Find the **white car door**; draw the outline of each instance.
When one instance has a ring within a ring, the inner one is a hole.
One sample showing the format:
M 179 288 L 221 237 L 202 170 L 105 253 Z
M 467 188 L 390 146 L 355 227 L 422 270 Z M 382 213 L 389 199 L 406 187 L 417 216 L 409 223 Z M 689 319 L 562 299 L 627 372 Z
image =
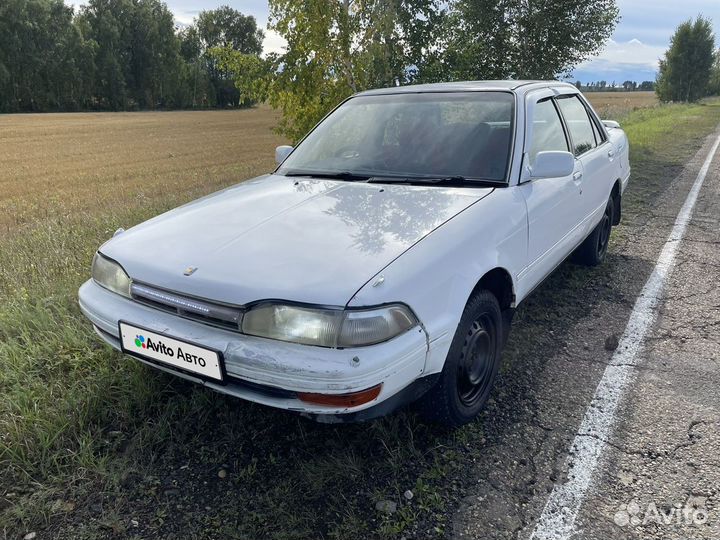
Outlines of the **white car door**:
M 605 133 L 594 126 L 588 110 L 578 95 L 564 95 L 558 97 L 556 101 L 568 129 L 574 153 L 583 166 L 583 177 L 580 182 L 581 194 L 581 212 L 579 216 L 584 237 L 588 235 L 601 219 L 614 181 L 613 172 L 614 149 L 608 141 Z
M 582 163 L 577 159 L 574 173 L 566 177 L 531 179 L 529 172 L 538 153 L 544 151 L 570 151 L 569 140 L 556 105 L 551 94 L 539 98 L 535 97 L 527 104 L 524 162 L 527 166 L 523 172 L 519 188 L 526 202 L 529 232 L 527 265 L 518 277 L 518 284 L 523 293 L 531 291 L 566 258 L 568 254 L 579 242 L 579 224 L 581 220 L 581 186 L 583 174 Z

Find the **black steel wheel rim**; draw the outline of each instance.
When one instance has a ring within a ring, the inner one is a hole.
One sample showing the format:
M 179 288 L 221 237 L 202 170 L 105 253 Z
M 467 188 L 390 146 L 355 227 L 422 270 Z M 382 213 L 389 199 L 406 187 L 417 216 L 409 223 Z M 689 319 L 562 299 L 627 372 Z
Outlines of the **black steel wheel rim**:
M 598 253 L 600 257 L 603 257 L 608 248 L 609 240 L 611 232 L 611 215 L 612 211 L 610 205 L 608 205 L 604 213 L 599 236 L 598 241 Z
M 495 362 L 497 335 L 497 328 L 491 317 L 487 314 L 483 314 L 473 322 L 466 336 L 458 368 L 457 380 L 458 396 L 462 404 L 467 407 L 472 407 L 478 403 L 489 388 Z

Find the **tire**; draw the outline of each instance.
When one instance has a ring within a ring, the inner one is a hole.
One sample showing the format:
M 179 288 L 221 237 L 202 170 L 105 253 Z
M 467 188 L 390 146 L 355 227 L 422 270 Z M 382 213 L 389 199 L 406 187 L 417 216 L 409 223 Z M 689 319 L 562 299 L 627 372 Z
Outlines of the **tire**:
M 505 331 L 503 317 L 497 298 L 489 291 L 481 290 L 472 297 L 465 308 L 451 345 L 443 370 L 436 385 L 425 394 L 418 404 L 421 415 L 427 420 L 451 427 L 458 427 L 474 420 L 489 398 L 500 364 Z M 469 366 L 467 358 L 473 359 Z
M 600 222 L 592 232 L 576 250 L 574 258 L 577 263 L 589 266 L 596 266 L 602 263 L 606 255 L 614 219 L 614 202 L 612 196 L 608 201 L 602 218 Z

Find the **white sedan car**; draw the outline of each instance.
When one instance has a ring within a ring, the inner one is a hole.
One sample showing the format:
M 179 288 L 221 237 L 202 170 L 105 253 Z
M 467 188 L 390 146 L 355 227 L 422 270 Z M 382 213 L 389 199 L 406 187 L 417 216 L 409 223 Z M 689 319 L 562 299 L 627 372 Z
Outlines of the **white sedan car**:
M 277 171 L 223 190 L 118 233 L 96 252 L 91 279 L 80 288 L 80 306 L 105 342 L 147 364 L 233 396 L 329 421 L 363 420 L 385 414 L 413 400 L 429 419 L 456 426 L 472 420 L 489 397 L 515 308 L 570 254 L 589 266 L 603 261 L 613 225 L 620 221 L 622 196 L 630 175 L 627 137 L 615 122 L 602 122 L 574 86 L 557 82 L 494 81 L 411 86 L 363 92 L 344 101 L 295 147 L 277 148 Z

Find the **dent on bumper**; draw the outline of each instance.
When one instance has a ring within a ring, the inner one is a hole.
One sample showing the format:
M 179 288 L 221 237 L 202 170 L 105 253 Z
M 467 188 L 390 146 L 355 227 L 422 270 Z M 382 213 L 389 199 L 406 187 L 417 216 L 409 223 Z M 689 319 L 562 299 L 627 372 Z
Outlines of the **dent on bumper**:
M 228 380 L 224 385 L 211 382 L 149 362 L 144 363 L 227 394 L 270 406 L 317 415 L 332 415 L 353 413 L 374 407 L 398 393 L 424 374 L 427 351 L 426 333 L 420 328 L 414 329 L 388 342 L 373 346 L 346 350 L 330 349 L 287 343 L 244 335 L 209 326 L 142 305 L 105 290 L 91 280 L 83 285 L 78 293 L 81 311 L 93 324 L 99 336 L 116 349 L 120 349 L 118 322 L 122 320 L 223 352 Z M 332 393 L 347 393 L 366 389 L 383 382 L 381 393 L 375 400 L 351 409 L 312 405 L 301 401 L 292 395 L 297 392 Z M 277 393 L 262 391 L 252 385 L 280 389 Z

